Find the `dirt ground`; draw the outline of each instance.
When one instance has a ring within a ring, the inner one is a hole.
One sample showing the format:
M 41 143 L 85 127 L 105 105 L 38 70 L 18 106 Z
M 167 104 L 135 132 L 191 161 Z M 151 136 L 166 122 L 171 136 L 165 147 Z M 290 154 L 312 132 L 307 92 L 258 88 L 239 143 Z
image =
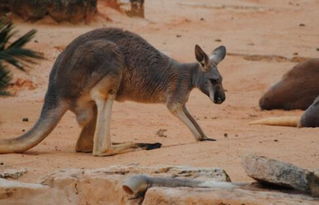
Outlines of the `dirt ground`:
M 184 0 L 146 0 L 145 11 L 146 19 L 129 18 L 115 10 L 99 5 L 100 12 L 107 15 L 113 21 L 105 21 L 102 14 L 91 24 L 73 25 L 65 23 L 58 25 L 47 19 L 31 24 L 17 21 L 16 27 L 21 35 L 32 28 L 39 30 L 29 47 L 44 53 L 46 60 L 41 61 L 30 70 L 29 75 L 15 70 L 14 77 L 33 81 L 36 89 L 20 89 L 14 97 L 2 97 L 0 101 L 0 138 L 7 138 L 17 136 L 29 129 L 37 119 L 41 108 L 48 81 L 48 76 L 52 65 L 63 48 L 73 39 L 79 35 L 96 28 L 105 27 L 121 27 L 140 34 L 158 49 L 181 62 L 195 62 L 194 45 L 199 44 L 208 52 L 220 45 L 226 45 L 229 54 L 218 67 L 224 78 L 224 86 L 227 90 L 227 99 L 222 105 L 215 105 L 206 96 L 195 88 L 187 105 L 208 136 L 218 140 L 214 142 L 196 142 L 188 129 L 166 110 L 166 106 L 159 104 L 140 104 L 132 102 L 114 103 L 111 130 L 113 140 L 117 142 L 129 141 L 142 142 L 162 142 L 163 148 L 150 151 L 139 151 L 108 157 L 94 157 L 90 154 L 78 153 L 74 151 L 75 143 L 80 130 L 72 113 L 68 112 L 53 132 L 37 146 L 23 154 L 8 154 L 0 155 L 0 169 L 11 168 L 28 168 L 28 173 L 21 177 L 22 181 L 35 182 L 48 173 L 56 169 L 67 168 L 97 168 L 120 164 L 161 165 L 184 165 L 225 168 L 233 181 L 250 181 L 241 165 L 241 157 L 252 152 L 292 163 L 310 169 L 319 168 L 319 128 L 301 128 L 277 127 L 249 125 L 250 121 L 269 116 L 300 115 L 303 111 L 261 111 L 258 106 L 259 98 L 269 86 L 280 79 L 282 75 L 297 63 L 289 59 L 293 57 L 315 58 L 319 53 L 319 26 L 319 3 L 315 0 Z M 155 134 L 160 129 L 166 129 L 165 137 L 160 137 Z M 287 57 L 286 61 L 270 55 Z M 255 59 L 248 55 L 258 55 Z M 29 118 L 26 123 L 22 118 Z

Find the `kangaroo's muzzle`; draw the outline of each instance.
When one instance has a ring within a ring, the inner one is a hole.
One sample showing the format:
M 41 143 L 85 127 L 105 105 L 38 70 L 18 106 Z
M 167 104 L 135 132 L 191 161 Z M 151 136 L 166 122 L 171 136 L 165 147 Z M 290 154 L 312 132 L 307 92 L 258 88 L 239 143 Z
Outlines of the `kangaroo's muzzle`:
M 209 90 L 209 96 L 212 101 L 216 104 L 220 104 L 224 102 L 226 98 L 225 93 L 222 87 L 218 86 L 214 86 L 216 87 L 210 87 Z

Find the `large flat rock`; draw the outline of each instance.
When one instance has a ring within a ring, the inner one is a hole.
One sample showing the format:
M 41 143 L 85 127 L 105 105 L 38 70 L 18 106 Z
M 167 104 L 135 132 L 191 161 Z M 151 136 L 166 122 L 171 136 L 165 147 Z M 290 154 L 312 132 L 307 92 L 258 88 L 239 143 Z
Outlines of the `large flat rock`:
M 246 171 L 247 175 L 262 183 L 267 183 L 285 187 L 293 188 L 297 190 L 305 192 L 310 193 L 314 196 L 319 196 L 319 182 L 318 177 L 315 173 L 305 169 L 296 166 L 289 163 L 283 162 L 276 160 L 267 158 L 263 156 L 251 155 L 247 155 L 243 160 L 242 164 Z
M 151 205 L 155 204 L 162 205 L 169 205 L 173 204 L 184 205 L 194 204 L 207 205 L 244 205 L 273 205 L 277 204 L 284 205 L 294 205 L 298 204 L 309 205 L 317 205 L 319 201 L 307 196 L 303 195 L 295 194 L 290 194 L 277 192 L 254 190 L 249 190 L 241 188 L 230 189 L 216 188 L 217 189 L 211 188 L 207 189 L 199 188 L 194 189 L 188 188 L 173 188 L 156 187 L 149 189 L 146 193 L 145 198 L 142 205 Z
M 178 187 L 174 188 L 162 187 L 152 187 L 147 190 L 144 198 L 135 198 L 131 195 L 126 194 L 122 187 L 123 182 L 129 177 L 138 174 L 145 174 L 156 177 L 175 178 L 186 178 L 190 180 L 214 181 L 218 184 L 231 184 L 230 180 L 226 172 L 221 169 L 215 168 L 201 168 L 172 166 L 150 167 L 141 167 L 137 166 L 115 166 L 107 168 L 95 169 L 67 169 L 59 170 L 44 177 L 39 184 L 24 183 L 0 179 L 0 204 L 19 205 L 40 204 L 46 205 L 61 204 L 65 205 L 100 204 L 116 205 L 159 204 L 238 204 L 296 204 L 318 204 L 319 202 L 309 196 L 300 194 L 291 194 L 254 188 L 247 185 L 225 186 L 217 186 L 214 188 L 192 188 Z

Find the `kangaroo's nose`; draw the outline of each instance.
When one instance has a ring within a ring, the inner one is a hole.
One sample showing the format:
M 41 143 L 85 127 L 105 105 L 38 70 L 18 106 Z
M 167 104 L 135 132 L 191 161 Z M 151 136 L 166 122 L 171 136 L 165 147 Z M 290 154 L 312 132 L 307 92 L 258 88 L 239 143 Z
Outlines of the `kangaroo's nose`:
M 214 103 L 219 104 L 223 103 L 225 100 L 225 96 L 218 96 L 214 99 Z

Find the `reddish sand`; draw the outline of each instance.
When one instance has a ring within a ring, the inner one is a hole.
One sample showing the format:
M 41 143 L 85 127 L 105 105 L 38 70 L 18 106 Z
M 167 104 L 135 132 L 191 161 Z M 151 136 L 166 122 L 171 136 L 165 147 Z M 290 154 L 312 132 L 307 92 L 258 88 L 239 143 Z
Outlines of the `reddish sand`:
M 56 169 L 67 168 L 96 168 L 119 164 L 161 165 L 159 164 L 185 165 L 225 168 L 233 181 L 249 181 L 241 165 L 241 157 L 249 153 L 255 153 L 282 160 L 310 169 L 319 168 L 319 145 L 318 128 L 302 129 L 287 127 L 253 126 L 247 123 L 265 116 L 300 115 L 302 111 L 259 111 L 258 99 L 270 85 L 276 81 L 296 63 L 294 62 L 277 60 L 266 56 L 277 55 L 289 58 L 294 56 L 307 57 L 318 57 L 318 40 L 319 30 L 318 11 L 319 6 L 316 0 L 227 0 L 223 1 L 213 0 L 146 0 L 146 19 L 129 18 L 114 10 L 100 6 L 99 11 L 114 21 L 105 21 L 101 15 L 91 24 L 74 25 L 68 24 L 57 25 L 48 19 L 32 24 L 23 23 L 18 21 L 16 27 L 21 34 L 33 28 L 39 31 L 29 47 L 44 53 L 47 60 L 41 61 L 27 74 L 18 71 L 14 71 L 14 77 L 30 80 L 35 84 L 36 90 L 20 89 L 14 97 L 2 97 L 0 103 L 0 138 L 7 138 L 17 136 L 30 128 L 37 119 L 42 105 L 51 67 L 61 50 L 73 39 L 79 35 L 96 28 L 113 26 L 124 28 L 138 33 L 160 50 L 182 62 L 194 62 L 194 45 L 199 44 L 208 52 L 222 44 L 226 46 L 229 53 L 241 55 L 230 55 L 219 65 L 219 69 L 224 78 L 224 86 L 227 90 L 227 100 L 221 105 L 215 105 L 204 95 L 196 89 L 192 93 L 188 105 L 190 110 L 209 137 L 216 138 L 217 142 L 196 142 L 188 129 L 167 111 L 165 105 L 157 104 L 139 104 L 131 102 L 115 103 L 113 111 L 112 126 L 112 139 L 117 142 L 127 141 L 144 142 L 162 142 L 163 148 L 150 151 L 139 151 L 108 157 L 94 157 L 90 154 L 78 153 L 74 151 L 75 142 L 80 131 L 73 114 L 68 112 L 53 132 L 37 146 L 23 154 L 10 154 L 0 155 L 0 169 L 11 168 L 27 168 L 29 172 L 20 179 L 24 181 L 37 181 L 46 174 Z M 167 129 L 166 137 L 157 137 L 156 132 L 160 129 Z M 243 57 L 253 54 L 261 55 L 254 61 Z M 28 118 L 29 122 L 23 122 L 22 118 Z

